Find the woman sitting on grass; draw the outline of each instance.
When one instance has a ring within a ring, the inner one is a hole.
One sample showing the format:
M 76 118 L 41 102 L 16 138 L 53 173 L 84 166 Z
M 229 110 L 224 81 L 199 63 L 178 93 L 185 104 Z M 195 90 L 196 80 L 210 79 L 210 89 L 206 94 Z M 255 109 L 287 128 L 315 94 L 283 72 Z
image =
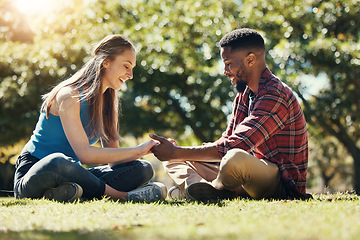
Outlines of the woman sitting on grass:
M 17 198 L 44 198 L 60 201 L 73 201 L 81 197 L 86 199 L 99 198 L 103 196 L 108 196 L 114 199 L 143 201 L 147 202 L 166 199 L 166 190 L 162 183 L 149 183 L 154 173 L 152 166 L 149 162 L 137 159 L 149 153 L 151 148 L 156 144 L 155 140 L 150 140 L 136 147 L 119 148 L 118 119 L 118 100 L 116 91 L 120 89 L 123 83 L 134 76 L 132 72 L 136 62 L 136 54 L 133 46 L 130 41 L 120 35 L 112 35 L 103 39 L 94 49 L 92 59 L 80 70 L 70 78 L 62 82 L 43 97 L 44 101 L 41 108 L 41 112 L 38 122 L 31 138 L 24 148 L 17 161 L 14 182 L 14 193 Z M 89 169 L 83 168 L 80 164 L 103 164 L 100 166 Z M 102 148 L 91 146 L 101 139 Z

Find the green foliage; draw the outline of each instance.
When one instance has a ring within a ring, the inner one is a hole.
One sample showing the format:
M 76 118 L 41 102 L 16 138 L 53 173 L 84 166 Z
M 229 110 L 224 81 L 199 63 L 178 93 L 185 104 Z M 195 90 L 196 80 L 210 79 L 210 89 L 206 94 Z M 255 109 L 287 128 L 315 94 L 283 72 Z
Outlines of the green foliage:
M 74 0 L 49 15 L 28 18 L 17 11 L 10 0 L 0 0 L 0 115 L 0 144 L 11 144 L 30 135 L 36 121 L 41 101 L 41 95 L 49 91 L 54 84 L 68 77 L 81 67 L 88 57 L 94 44 L 108 34 L 121 33 L 129 37 L 134 43 L 138 52 L 134 78 L 128 82 L 127 90 L 122 93 L 121 134 L 141 137 L 148 132 L 153 131 L 176 139 L 185 134 L 192 133 L 201 141 L 212 141 L 220 136 L 226 125 L 234 93 L 228 79 L 223 77 L 217 43 L 223 35 L 238 27 L 249 27 L 260 31 L 266 40 L 268 65 L 273 72 L 294 89 L 302 100 L 307 120 L 312 125 L 311 132 L 318 140 L 332 135 L 344 146 L 354 161 L 354 188 L 360 192 L 360 91 L 360 47 L 359 33 L 360 19 L 358 15 L 360 0 L 328 1 L 313 0 L 301 1 L 262 1 L 258 0 L 230 1 L 203 0 L 195 1 L 156 0 L 152 1 L 141 0 L 133 1 L 98 0 L 88 1 Z M 305 86 L 301 79 L 307 74 L 315 76 L 324 72 L 329 84 L 315 96 L 306 97 L 312 86 Z
M 311 134 L 309 141 L 309 160 L 307 179 L 307 189 L 314 192 L 325 192 L 345 191 L 352 188 L 354 168 L 353 165 L 353 159 L 342 146 L 336 138 L 332 136 L 326 136 L 318 137 L 318 135 Z M 312 125 L 310 125 L 310 131 L 313 132 Z
M 18 154 L 20 153 L 25 143 L 24 141 L 21 141 L 13 145 L 1 146 L 0 147 L 0 190 L 5 190 L 4 192 L 0 192 L 0 196 L 7 195 L 14 195 L 11 193 L 7 191 L 13 191 L 13 182 L 15 170 L 14 166 L 16 162 Z
M 64 77 L 73 73 L 76 68 L 75 63 L 81 66 L 86 53 L 76 46 L 76 41 L 69 41 L 67 35 L 63 36 L 59 39 L 55 40 L 58 35 L 54 32 L 51 32 L 54 38 L 46 37 L 42 37 L 48 30 L 48 26 L 43 26 L 42 32 L 36 33 L 31 42 L 9 41 L 3 38 L 0 48 L 0 112 L 1 116 L 0 121 L 0 131 L 2 132 L 0 139 L 0 144 L 12 144 L 20 139 L 30 136 L 38 117 L 41 103 L 41 97 L 44 93 L 48 92 L 53 85 Z M 5 32 L 5 37 L 10 33 Z M 10 4 L 10 2 L 4 1 L 5 3 Z M 16 11 L 11 14 L 16 15 Z
M 130 33 L 130 37 L 137 45 L 138 51 L 138 66 L 135 70 L 134 80 L 128 82 L 128 91 L 124 93 L 123 116 L 124 128 L 131 131 L 136 136 L 140 136 L 145 132 L 153 130 L 162 132 L 171 129 L 176 134 L 182 134 L 188 126 L 201 141 L 211 141 L 220 136 L 222 131 L 226 126 L 226 115 L 230 113 L 227 103 L 230 96 L 234 96 L 229 83 L 218 72 L 219 50 L 216 45 L 222 35 L 231 29 L 228 18 L 226 14 L 233 11 L 235 5 L 231 3 L 224 3 L 212 1 L 198 1 L 193 6 L 192 1 L 128 1 L 118 7 L 122 19 L 126 19 L 127 28 Z M 122 13 L 121 9 L 125 9 L 126 13 Z
M 314 135 L 317 140 L 323 142 L 325 137 L 331 135 L 337 138 L 340 143 L 345 147 L 354 160 L 354 186 L 357 192 L 360 192 L 360 108 L 360 82 L 359 78 L 360 70 L 360 46 L 359 33 L 360 19 L 358 15 L 360 8 L 360 1 L 356 0 L 338 1 L 330 1 L 310 0 L 305 2 L 301 1 L 248 1 L 244 0 L 237 20 L 238 26 L 254 28 L 262 32 L 266 40 L 268 52 L 267 60 L 270 67 L 280 78 L 294 89 L 303 102 L 303 109 L 309 124 L 313 126 L 310 133 Z M 329 82 L 316 96 L 305 97 L 313 85 L 305 86 L 301 80 L 304 75 L 309 74 L 315 76 L 324 72 Z
M 360 189 L 360 97 L 360 82 L 359 78 L 360 70 L 360 46 L 359 33 L 360 19 L 358 15 L 360 8 L 359 1 L 313 1 L 305 3 L 298 1 L 289 1 L 260 3 L 260 1 L 253 1 L 247 5 L 251 9 L 252 17 L 249 25 L 264 29 L 266 37 L 270 43 L 269 55 L 274 59 L 274 63 L 280 67 L 280 71 L 276 71 L 298 94 L 303 101 L 305 114 L 309 123 L 314 126 L 312 133 L 318 136 L 319 140 L 332 134 L 347 150 L 354 160 L 354 187 L 358 193 Z M 302 75 L 307 74 L 317 75 L 321 72 L 325 72 L 330 84 L 320 91 L 318 95 L 307 98 L 303 97 L 307 90 L 300 81 Z M 277 27 L 281 23 L 281 28 Z M 262 23 L 258 24 L 261 19 Z
M 105 3 L 101 1 L 92 1 L 84 12 L 80 7 L 69 12 L 67 16 L 52 16 L 51 21 L 40 26 L 32 43 L 6 43 L 10 46 L 2 45 L 7 49 L 15 49 L 3 56 L 2 67 L 14 72 L 1 71 L 4 77 L 0 89 L 8 94 L 0 98 L 4 103 L 1 129 L 10 129 L 9 135 L 1 136 L 0 141 L 8 143 L 30 133 L 36 120 L 41 95 L 45 93 L 58 81 L 70 75 L 83 64 L 83 60 L 91 49 L 90 43 L 96 42 L 106 35 L 114 33 L 124 33 L 135 43 L 138 51 L 138 66 L 135 70 L 134 80 L 128 82 L 128 90 L 123 97 L 122 134 L 133 134 L 138 137 L 149 131 L 165 131 L 171 128 L 177 135 L 183 133 L 186 128 L 192 130 L 197 137 L 203 141 L 210 141 L 219 137 L 226 124 L 226 117 L 230 112 L 229 96 L 234 96 L 229 83 L 218 71 L 219 53 L 216 45 L 220 37 L 231 29 L 228 18 L 224 13 L 233 12 L 234 4 L 228 3 L 215 3 L 211 4 L 207 1 L 196 3 L 194 8 L 189 2 L 166 1 L 159 4 L 155 1 L 149 2 L 138 1 L 134 2 L 126 1 L 121 3 L 116 1 Z M 17 62 L 16 52 L 22 52 L 23 56 Z M 23 107 L 15 111 L 15 103 Z M 16 121 L 12 121 L 15 115 L 21 117 Z M 12 95 L 13 104 L 7 103 Z M 202 6 L 207 6 L 206 12 Z M 29 53 L 24 54 L 23 49 Z

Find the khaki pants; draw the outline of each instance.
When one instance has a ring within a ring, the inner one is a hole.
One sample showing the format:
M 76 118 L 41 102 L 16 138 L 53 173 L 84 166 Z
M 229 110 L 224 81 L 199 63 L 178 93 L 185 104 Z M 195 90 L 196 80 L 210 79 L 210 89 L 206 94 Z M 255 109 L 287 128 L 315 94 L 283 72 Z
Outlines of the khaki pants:
M 230 190 L 238 192 L 241 197 L 250 197 L 254 199 L 271 198 L 282 199 L 287 197 L 286 191 L 281 179 L 277 165 L 266 160 L 260 160 L 244 151 L 240 149 L 232 149 L 223 157 L 221 161 L 215 162 L 174 161 L 163 162 L 164 169 L 169 175 L 180 189 L 183 193 L 187 187 L 193 183 L 200 182 L 207 182 L 211 183 L 218 189 L 224 188 Z

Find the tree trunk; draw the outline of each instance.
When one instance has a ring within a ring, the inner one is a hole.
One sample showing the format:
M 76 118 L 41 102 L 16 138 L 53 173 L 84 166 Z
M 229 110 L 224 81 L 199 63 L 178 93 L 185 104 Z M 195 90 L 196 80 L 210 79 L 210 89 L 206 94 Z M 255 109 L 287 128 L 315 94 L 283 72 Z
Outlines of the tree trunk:
M 208 142 L 208 138 L 207 140 L 206 138 L 199 127 L 196 127 L 195 123 L 189 118 L 186 115 L 186 114 L 185 110 L 182 109 L 180 104 L 178 100 L 170 96 L 168 97 L 173 101 L 173 105 L 177 112 L 183 120 L 184 120 L 185 124 L 189 125 L 193 131 L 195 136 L 203 142 Z
M 311 115 L 316 117 L 317 123 L 321 126 L 331 135 L 338 139 L 344 146 L 353 159 L 354 173 L 353 186 L 355 191 L 359 196 L 360 192 L 360 148 L 356 144 L 356 140 L 353 140 L 347 132 L 345 128 L 338 119 L 332 119 L 322 115 L 317 111 L 313 109 L 309 103 L 303 96 L 298 89 L 296 91 L 298 95 L 302 100 L 306 109 Z
M 349 151 L 352 156 L 354 160 L 354 189 L 359 196 L 360 194 L 360 149 L 355 146 L 356 147 L 352 147 L 353 149 Z
M 356 142 L 347 134 L 346 129 L 337 119 L 332 119 L 331 122 L 337 127 L 337 131 L 333 127 L 326 123 L 324 119 L 319 119 L 327 131 L 329 132 L 339 140 L 344 146 L 352 157 L 353 158 L 354 172 L 354 183 L 353 181 L 354 186 L 354 190 L 355 190 L 357 194 L 360 194 L 360 149 L 356 146 Z

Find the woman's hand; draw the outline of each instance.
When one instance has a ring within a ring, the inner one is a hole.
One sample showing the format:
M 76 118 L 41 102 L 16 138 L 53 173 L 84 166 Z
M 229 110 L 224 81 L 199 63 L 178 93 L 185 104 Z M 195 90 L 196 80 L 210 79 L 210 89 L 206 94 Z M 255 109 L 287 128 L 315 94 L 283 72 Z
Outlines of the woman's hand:
M 125 158 L 119 161 L 109 163 L 110 168 L 119 164 L 124 164 L 122 163 L 133 161 L 138 159 L 147 154 L 151 153 L 150 149 L 155 145 L 158 144 L 157 142 L 153 140 L 150 140 L 146 142 L 141 144 L 136 147 L 131 147 L 127 149 L 134 149 L 136 153 L 132 156 L 128 158 Z M 120 150 L 122 149 L 123 150 L 126 148 L 116 148 Z
M 175 149 L 178 148 L 177 145 L 177 143 L 173 140 L 171 139 L 169 140 L 163 137 L 158 136 L 154 134 L 149 134 L 150 137 L 158 142 L 151 150 L 156 157 L 161 161 L 168 161 L 173 159 Z
M 149 150 L 154 146 L 158 144 L 158 142 L 151 139 L 151 140 L 148 141 L 137 146 L 138 153 L 139 157 L 141 157 L 152 152 Z

